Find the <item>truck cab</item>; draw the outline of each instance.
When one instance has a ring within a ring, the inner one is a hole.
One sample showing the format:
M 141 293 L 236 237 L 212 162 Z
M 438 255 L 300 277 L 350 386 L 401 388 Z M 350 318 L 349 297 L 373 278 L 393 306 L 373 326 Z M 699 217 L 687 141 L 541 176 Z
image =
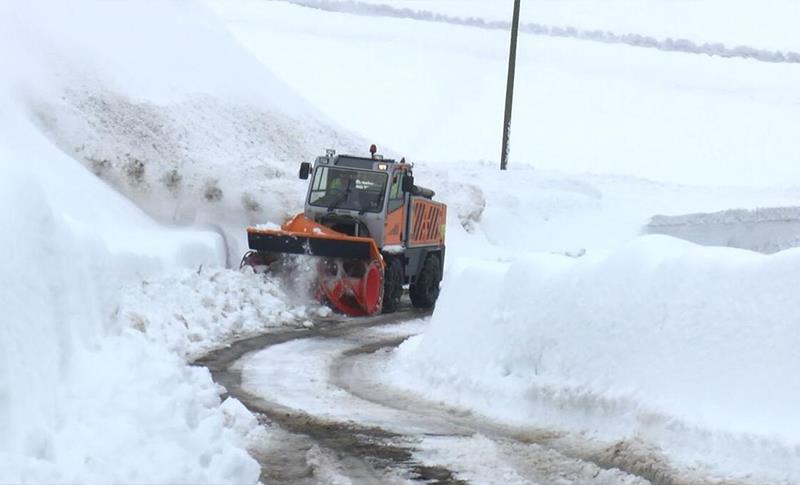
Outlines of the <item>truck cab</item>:
M 305 203 L 304 217 L 345 235 L 372 239 L 383 256 L 385 269 L 384 309 L 391 308 L 394 300 L 398 300 L 403 285 L 409 285 L 414 306 L 430 307 L 438 296 L 438 284 L 441 279 L 445 248 L 446 205 L 433 200 L 435 193 L 431 190 L 415 185 L 412 164 L 384 158 L 376 154 L 373 144 L 370 157 L 339 155 L 329 149 L 324 156 L 317 157 L 314 163 L 302 163 L 300 169 L 300 178 L 310 180 Z M 421 285 L 425 285 L 428 295 L 417 294 Z M 430 280 L 436 279 L 435 291 Z

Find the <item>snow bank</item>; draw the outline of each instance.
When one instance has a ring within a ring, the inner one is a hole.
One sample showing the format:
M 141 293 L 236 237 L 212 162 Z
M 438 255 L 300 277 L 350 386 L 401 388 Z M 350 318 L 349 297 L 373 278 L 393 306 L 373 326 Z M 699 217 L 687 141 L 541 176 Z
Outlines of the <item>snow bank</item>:
M 415 169 L 417 179 L 437 192 L 437 198 L 448 204 L 448 254 L 453 256 L 480 257 L 488 260 L 509 259 L 533 251 L 578 254 L 588 251 L 613 249 L 637 237 L 655 214 L 713 213 L 734 207 L 751 208 L 758 214 L 779 214 L 781 210 L 759 210 L 758 207 L 786 207 L 796 204 L 797 192 L 792 189 L 752 189 L 695 187 L 653 182 L 630 177 L 603 175 L 574 175 L 533 169 L 527 166 L 511 166 L 509 170 L 501 172 L 495 163 L 462 162 L 458 163 L 418 164 Z M 706 230 L 708 238 L 702 242 L 725 243 L 725 234 L 735 230 L 748 232 L 751 242 L 778 241 L 776 232 L 763 230 L 768 220 L 760 215 L 758 224 L 751 224 L 745 219 L 723 231 L 711 225 L 694 224 L 690 227 Z M 781 234 L 782 240 L 790 247 L 792 225 L 787 222 L 786 227 Z
M 69 90 L 59 102 L 37 106 L 43 129 L 61 148 L 158 219 L 169 223 L 214 228 L 224 235 L 229 246 L 229 264 L 235 264 L 246 249 L 244 228 L 251 224 L 269 221 L 280 222 L 301 210 L 305 186 L 295 175 L 300 161 L 309 160 L 321 153 L 325 147 L 355 148 L 351 139 L 317 120 L 295 119 L 256 97 L 250 102 L 227 99 L 223 96 L 192 94 L 183 100 L 158 104 L 148 100 L 142 101 L 102 89 L 81 87 Z
M 354 135 L 332 124 L 237 44 L 204 4 L 175 1 L 153 2 L 82 0 L 80 8 L 57 2 L 14 3 L 8 12 L 11 49 L 30 54 L 9 64 L 8 72 L 21 72 L 18 91 L 25 108 L 51 142 L 162 222 L 214 228 L 227 238 L 230 264 L 237 262 L 245 248 L 243 228 L 250 224 L 268 221 L 280 222 L 300 209 L 305 186 L 295 175 L 300 162 L 321 154 L 325 148 L 365 150 L 368 145 Z
M 122 198 L 100 184 L 72 162 L 42 149 L 33 151 L 49 160 L 44 163 L 17 153 L 1 160 L 4 176 L 0 185 L 0 220 L 6 235 L 0 242 L 0 248 L 7 257 L 0 261 L 0 274 L 7 283 L 0 292 L 0 304 L 4 308 L 0 336 L 0 482 L 70 482 L 93 483 L 124 482 L 254 482 L 258 479 L 259 466 L 248 456 L 219 406 L 217 391 L 206 370 L 187 368 L 179 357 L 145 341 L 142 335 L 112 324 L 110 317 L 122 281 L 177 266 L 186 252 L 200 255 L 199 261 L 213 266 L 221 261 L 220 241 L 212 234 L 161 230 Z M 135 250 L 132 243 L 156 237 L 152 245 Z M 76 211 L 85 196 L 93 201 L 83 212 Z M 60 191 L 49 184 L 54 180 L 60 180 Z
M 206 369 L 188 367 L 182 354 L 114 318 L 122 286 L 184 268 L 224 266 L 227 248 L 217 232 L 169 228 L 157 223 L 76 162 L 75 149 L 65 141 L 84 142 L 91 154 L 98 145 L 112 153 L 137 155 L 111 134 L 113 126 L 131 127 L 126 143 L 156 149 L 142 133 L 169 129 L 165 123 L 144 124 L 129 111 L 108 109 L 108 99 L 125 99 L 124 106 L 179 103 L 191 94 L 212 95 L 226 90 L 232 77 L 238 80 L 221 103 L 236 98 L 241 104 L 261 88 L 274 94 L 273 109 L 305 113 L 276 82 L 248 76 L 236 59 L 250 59 L 231 42 L 220 47 L 212 33 L 213 18 L 197 5 L 180 2 L 108 2 L 91 0 L 68 4 L 52 1 L 0 3 L 0 132 L 0 225 L 4 230 L 0 275 L 6 283 L 0 293 L 0 483 L 256 483 L 260 466 L 247 454 L 244 429 L 253 425 L 232 401 L 221 406 L 218 391 Z M 106 117 L 89 117 L 71 108 L 73 99 L 94 100 Z M 209 61 L 228 58 L 231 71 Z M 138 180 L 137 167 L 128 173 Z M 198 115 L 190 109 L 185 118 Z
M 796 375 L 800 367 L 797 288 L 800 283 L 800 250 L 789 250 L 769 257 L 735 249 L 705 248 L 663 236 L 645 236 L 604 256 L 590 255 L 577 259 L 548 255 L 533 255 L 507 263 L 460 261 L 451 266 L 429 330 L 401 346 L 389 369 L 394 384 L 503 419 L 534 426 L 552 426 L 588 433 L 602 439 L 640 438 L 662 447 L 669 456 L 686 465 L 701 461 L 725 471 L 794 481 L 800 477 L 800 428 L 795 404 L 800 397 Z

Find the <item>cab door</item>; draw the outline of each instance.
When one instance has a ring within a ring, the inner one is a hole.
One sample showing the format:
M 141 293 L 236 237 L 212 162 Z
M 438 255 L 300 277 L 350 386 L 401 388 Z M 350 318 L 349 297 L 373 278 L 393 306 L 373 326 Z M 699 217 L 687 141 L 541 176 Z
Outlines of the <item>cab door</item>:
M 384 241 L 384 246 L 395 245 L 402 245 L 404 236 L 405 208 L 405 194 L 402 190 L 402 183 L 403 173 L 399 170 L 394 172 L 390 181 L 390 185 L 389 196 L 387 204 L 387 215 L 385 220 Z

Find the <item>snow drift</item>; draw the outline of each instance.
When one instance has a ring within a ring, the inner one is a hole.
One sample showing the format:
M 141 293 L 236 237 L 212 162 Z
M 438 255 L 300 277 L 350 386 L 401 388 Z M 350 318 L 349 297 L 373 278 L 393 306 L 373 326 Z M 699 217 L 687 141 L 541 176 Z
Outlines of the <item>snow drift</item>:
M 490 263 L 462 260 L 451 266 L 429 330 L 402 345 L 389 369 L 395 384 L 506 420 L 532 426 L 552 426 L 614 440 L 636 437 L 657 445 L 679 463 L 694 465 L 699 461 L 727 472 L 794 481 L 800 477 L 800 431 L 795 404 L 800 397 L 800 386 L 794 376 L 800 367 L 797 288 L 800 283 L 800 249 L 769 256 L 729 248 L 705 248 L 664 236 L 645 236 L 606 255 L 590 255 L 577 259 L 536 253 L 509 263 Z

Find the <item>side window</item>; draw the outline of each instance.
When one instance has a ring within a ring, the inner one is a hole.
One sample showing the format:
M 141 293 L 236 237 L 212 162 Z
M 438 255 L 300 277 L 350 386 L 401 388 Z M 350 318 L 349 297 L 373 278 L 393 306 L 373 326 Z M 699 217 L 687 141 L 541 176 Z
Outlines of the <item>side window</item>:
M 313 203 L 320 199 L 325 193 L 325 189 L 327 182 L 327 167 L 321 167 L 316 170 L 312 182 L 312 188 L 309 199 L 309 203 Z
M 402 206 L 404 201 L 404 195 L 402 191 L 402 182 L 403 174 L 400 172 L 395 172 L 392 179 L 389 195 L 388 212 L 392 212 Z
M 318 173 L 314 179 L 313 190 L 318 191 L 323 190 L 321 191 L 325 191 L 328 180 L 328 167 L 321 167 Z

